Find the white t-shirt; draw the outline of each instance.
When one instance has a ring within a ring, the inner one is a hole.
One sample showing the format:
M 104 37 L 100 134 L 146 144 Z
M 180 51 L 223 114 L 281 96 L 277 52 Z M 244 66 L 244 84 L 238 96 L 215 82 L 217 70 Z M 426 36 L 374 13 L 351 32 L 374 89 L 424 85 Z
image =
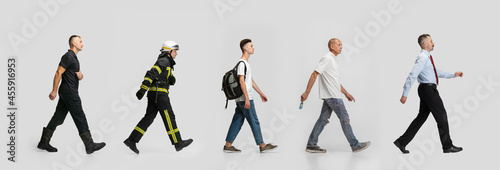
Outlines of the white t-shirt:
M 245 64 L 247 71 L 246 72 L 245 83 L 247 91 L 249 98 L 249 100 L 253 100 L 253 96 L 252 91 L 253 93 L 252 83 L 252 79 L 251 68 L 248 62 L 242 59 L 238 60 L 241 61 L 245 62 L 243 63 L 239 63 L 237 70 L 237 74 L 240 75 L 245 75 Z M 236 102 L 245 101 L 245 96 L 243 95 L 239 98 L 235 99 Z
M 321 99 L 336 98 L 342 98 L 340 76 L 338 58 L 332 53 L 330 52 L 321 58 L 319 63 L 315 70 L 319 73 L 319 96 Z

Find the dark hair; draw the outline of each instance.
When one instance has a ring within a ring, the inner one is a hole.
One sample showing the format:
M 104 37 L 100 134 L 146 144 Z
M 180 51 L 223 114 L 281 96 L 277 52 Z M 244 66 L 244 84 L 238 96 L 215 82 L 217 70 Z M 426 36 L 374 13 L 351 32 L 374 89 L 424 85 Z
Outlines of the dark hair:
M 71 47 L 73 47 L 72 43 L 73 39 L 77 37 L 80 38 L 82 38 L 78 35 L 74 35 L 70 36 L 70 37 L 68 42 L 71 49 Z
M 248 43 L 252 42 L 252 40 L 250 39 L 244 39 L 240 41 L 240 48 L 242 52 L 244 52 L 243 47 Z
M 422 49 L 423 47 L 424 40 L 425 40 L 429 37 L 431 36 L 428 34 L 423 34 L 419 36 L 418 39 L 418 44 L 419 44 Z

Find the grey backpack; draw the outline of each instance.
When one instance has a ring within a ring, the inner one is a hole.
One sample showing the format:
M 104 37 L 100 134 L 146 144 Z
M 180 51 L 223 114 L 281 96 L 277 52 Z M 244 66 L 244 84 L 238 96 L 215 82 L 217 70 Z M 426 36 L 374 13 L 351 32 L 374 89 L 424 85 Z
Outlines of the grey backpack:
M 246 79 L 246 74 L 247 68 L 244 62 L 243 61 L 239 61 L 234 68 L 225 73 L 223 77 L 222 84 L 222 89 L 221 89 L 225 94 L 226 98 L 226 103 L 225 107 L 227 110 L 228 100 L 233 100 L 238 98 L 242 96 L 243 94 L 239 80 L 239 78 L 237 72 L 237 68 L 240 63 L 243 63 L 245 66 L 245 77 Z

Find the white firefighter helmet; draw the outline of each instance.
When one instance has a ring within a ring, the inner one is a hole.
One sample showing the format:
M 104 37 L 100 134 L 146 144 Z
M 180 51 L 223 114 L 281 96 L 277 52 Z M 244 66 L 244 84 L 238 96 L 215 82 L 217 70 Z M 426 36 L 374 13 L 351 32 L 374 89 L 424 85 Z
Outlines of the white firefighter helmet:
M 179 45 L 175 42 L 170 40 L 165 42 L 164 42 L 161 50 L 159 51 L 166 52 L 176 49 L 174 50 L 179 50 Z

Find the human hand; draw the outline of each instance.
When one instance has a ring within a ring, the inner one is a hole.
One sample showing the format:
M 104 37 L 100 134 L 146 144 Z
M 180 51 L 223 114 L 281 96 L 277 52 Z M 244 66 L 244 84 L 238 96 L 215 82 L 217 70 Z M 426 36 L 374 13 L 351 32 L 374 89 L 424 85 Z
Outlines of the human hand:
M 55 99 L 57 95 L 57 91 L 51 91 L 49 95 L 49 99 L 52 100 L 54 100 Z
M 355 103 L 355 99 L 351 94 L 347 93 L 346 95 L 345 93 L 345 97 L 349 100 L 347 101 L 354 101 Z
M 82 80 L 83 78 L 83 74 L 79 71 L 80 72 L 75 72 L 79 80 Z
M 176 82 L 176 78 L 174 77 L 176 76 L 170 75 L 168 79 L 168 82 L 170 85 L 174 85 Z
M 267 96 L 266 96 L 264 94 L 260 95 L 260 96 L 262 100 L 262 102 L 267 102 L 268 101 Z
M 305 92 L 301 95 L 301 100 L 302 102 L 306 100 L 307 100 L 309 93 Z
M 407 97 L 406 96 L 402 96 L 400 100 L 401 103 L 404 104 L 406 103 L 407 99 Z
M 457 72 L 455 72 L 455 77 L 463 77 L 463 72 L 459 71 Z
M 250 101 L 247 99 L 246 98 L 244 108 L 246 109 L 250 109 Z
M 137 91 L 136 96 L 138 99 L 139 100 L 141 100 L 145 94 L 146 92 L 146 90 L 142 88 L 141 89 Z

